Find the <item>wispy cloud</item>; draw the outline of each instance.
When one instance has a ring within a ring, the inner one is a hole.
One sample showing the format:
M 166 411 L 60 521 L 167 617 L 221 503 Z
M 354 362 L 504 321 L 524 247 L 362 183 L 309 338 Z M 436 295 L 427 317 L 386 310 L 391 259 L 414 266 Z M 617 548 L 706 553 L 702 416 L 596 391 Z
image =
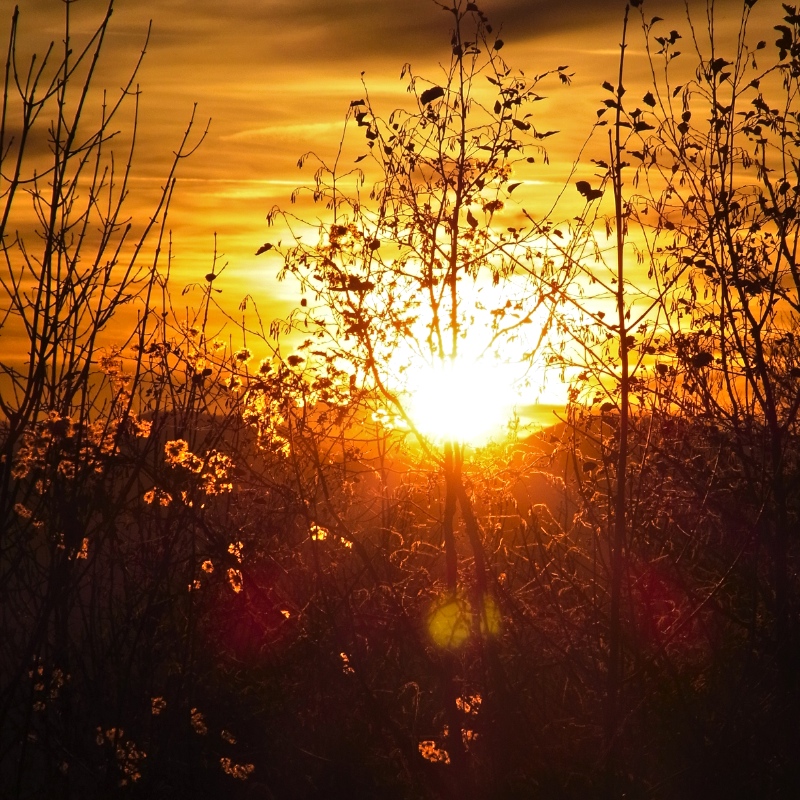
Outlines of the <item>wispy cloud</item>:
M 398 73 L 406 61 L 423 74 L 433 74 L 439 63 L 449 61 L 451 15 L 428 0 L 117 0 L 98 80 L 114 93 L 139 55 L 150 18 L 154 29 L 139 80 L 142 89 L 139 165 L 149 177 L 167 163 L 196 101 L 200 118 L 213 118 L 209 136 L 195 157 L 182 166 L 190 190 L 182 217 L 180 188 L 174 212 L 183 231 L 193 225 L 218 230 L 222 243 L 229 231 L 232 261 L 251 229 L 253 243 L 263 239 L 266 213 L 273 202 L 287 202 L 291 187 L 309 178 L 295 167 L 300 154 L 312 148 L 321 154 L 336 152 L 347 103 L 361 93 L 362 72 L 376 102 L 387 112 L 407 97 Z M 555 183 L 574 158 L 594 120 L 602 81 L 614 73 L 624 0 L 489 0 L 480 4 L 507 45 L 503 53 L 510 64 L 532 74 L 566 63 L 577 73 L 572 88 L 555 87 L 550 101 L 540 110 L 563 134 L 548 141 L 553 166 L 540 180 Z M 52 0 L 20 0 L 21 28 L 20 50 L 25 59 L 54 39 L 58 47 L 65 4 Z M 80 0 L 69 6 L 78 40 L 103 18 L 106 0 Z M 657 15 L 684 31 L 683 0 L 645 0 L 648 15 Z M 743 0 L 716 0 L 720 26 L 734 27 L 740 17 Z M 705 0 L 690 0 L 699 28 L 703 29 Z M 0 11 L 0 42 L 7 41 L 10 8 Z M 779 16 L 779 0 L 761 0 L 755 8 Z M 629 56 L 642 52 L 641 41 L 631 41 Z

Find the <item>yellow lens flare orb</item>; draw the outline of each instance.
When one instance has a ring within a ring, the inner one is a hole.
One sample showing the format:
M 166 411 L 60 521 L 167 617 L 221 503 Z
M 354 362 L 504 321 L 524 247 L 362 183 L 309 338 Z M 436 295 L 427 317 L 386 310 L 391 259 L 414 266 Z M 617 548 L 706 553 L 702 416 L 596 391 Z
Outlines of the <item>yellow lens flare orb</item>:
M 432 640 L 438 647 L 454 649 L 463 645 L 478 630 L 482 636 L 494 636 L 499 634 L 501 626 L 501 616 L 499 608 L 491 596 L 485 594 L 481 599 L 479 608 L 475 609 L 462 591 L 448 594 L 436 601 L 428 616 L 427 627 Z
M 471 360 L 465 358 L 409 367 L 406 372 L 407 412 L 417 430 L 426 437 L 438 442 L 458 442 L 479 446 L 487 443 L 491 438 L 501 436 L 512 416 L 517 399 L 511 366 L 482 359 Z

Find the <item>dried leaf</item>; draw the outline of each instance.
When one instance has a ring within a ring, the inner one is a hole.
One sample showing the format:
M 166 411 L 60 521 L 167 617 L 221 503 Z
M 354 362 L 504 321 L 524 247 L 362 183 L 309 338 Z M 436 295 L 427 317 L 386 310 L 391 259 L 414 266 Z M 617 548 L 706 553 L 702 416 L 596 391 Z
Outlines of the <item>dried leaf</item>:
M 422 92 L 420 98 L 421 105 L 427 105 L 444 95 L 444 89 L 440 87 L 436 86 Z

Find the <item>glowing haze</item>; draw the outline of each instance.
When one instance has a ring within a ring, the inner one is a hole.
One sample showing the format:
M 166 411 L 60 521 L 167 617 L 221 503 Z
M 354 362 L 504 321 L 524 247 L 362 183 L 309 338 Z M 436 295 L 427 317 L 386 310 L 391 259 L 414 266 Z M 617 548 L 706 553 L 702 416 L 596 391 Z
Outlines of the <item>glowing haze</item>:
M 149 20 L 153 20 L 152 33 L 138 81 L 141 92 L 137 168 L 133 202 L 153 195 L 196 103 L 198 120 L 212 119 L 209 134 L 197 154 L 183 165 L 171 213 L 174 245 L 173 277 L 178 287 L 202 279 L 211 263 L 215 233 L 227 270 L 220 284 L 232 312 L 245 292 L 257 299 L 264 319 L 285 315 L 300 299 L 295 285 L 275 282 L 276 263 L 255 257 L 255 249 L 270 235 L 264 218 L 273 205 L 288 206 L 292 190 L 312 176 L 297 169 L 297 158 L 310 149 L 328 157 L 335 153 L 349 101 L 363 95 L 362 76 L 375 106 L 387 111 L 407 101 L 406 82 L 398 80 L 403 63 L 411 62 L 417 75 L 437 74 L 439 62 L 448 61 L 450 16 L 431 0 L 336 0 L 117 0 L 97 81 L 114 93 L 123 83 L 144 43 Z M 520 191 L 533 215 L 547 211 L 567 180 L 576 179 L 569 171 L 592 125 L 603 95 L 602 80 L 615 80 L 624 1 L 576 0 L 564 4 L 545 0 L 487 0 L 480 5 L 507 45 L 503 54 L 508 64 L 532 74 L 567 64 L 574 75 L 571 87 L 554 87 L 547 102 L 537 105 L 539 128 L 561 132 L 547 140 L 550 165 L 541 165 L 534 181 Z M 19 64 L 27 64 L 32 52 L 44 53 L 50 41 L 61 42 L 66 4 L 52 0 L 20 0 Z M 70 5 L 76 41 L 96 29 L 108 5 L 103 0 L 80 0 Z M 632 34 L 627 57 L 627 88 L 648 77 L 638 24 Z M 684 0 L 645 0 L 646 16 L 660 16 L 685 31 Z M 739 25 L 742 0 L 717 1 L 718 34 L 730 33 Z M 768 40 L 780 11 L 779 1 L 761 0 L 756 8 L 768 21 L 762 37 Z M 5 6 L 0 14 L 0 38 L 7 43 L 12 8 Z M 420 404 L 445 376 L 431 377 L 420 381 Z M 474 395 L 473 418 L 489 416 L 480 409 L 493 401 Z M 699 28 L 705 25 L 705 2 L 691 2 Z M 149 211 L 145 205 L 128 209 L 133 216 Z M 482 382 L 493 385 L 499 378 L 493 373 Z M 458 386 L 459 375 L 449 375 L 449 384 Z

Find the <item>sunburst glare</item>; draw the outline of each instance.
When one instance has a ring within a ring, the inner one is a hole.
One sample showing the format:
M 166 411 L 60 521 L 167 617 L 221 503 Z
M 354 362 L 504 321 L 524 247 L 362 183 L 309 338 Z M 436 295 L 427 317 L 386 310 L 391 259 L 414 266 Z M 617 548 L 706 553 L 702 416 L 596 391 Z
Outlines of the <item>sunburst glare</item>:
M 486 358 L 473 360 L 465 357 L 439 363 L 414 365 L 407 370 L 408 414 L 420 433 L 436 441 L 455 441 L 477 445 L 484 444 L 491 438 L 501 435 L 512 416 L 518 397 L 514 384 L 514 374 L 511 366 Z

